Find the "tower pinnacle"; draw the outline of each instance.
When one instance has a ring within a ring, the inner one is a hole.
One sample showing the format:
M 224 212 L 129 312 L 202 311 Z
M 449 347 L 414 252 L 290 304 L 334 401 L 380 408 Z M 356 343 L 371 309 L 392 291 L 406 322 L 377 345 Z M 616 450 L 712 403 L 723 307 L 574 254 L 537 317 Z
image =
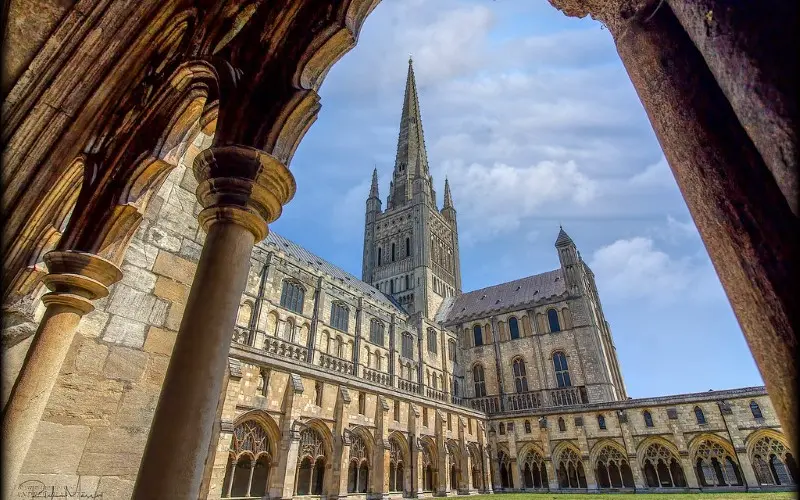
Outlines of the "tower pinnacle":
M 557 247 L 566 246 L 570 245 L 574 246 L 574 242 L 564 230 L 560 224 L 560 229 L 555 245 Z
M 443 208 L 453 208 L 452 196 L 449 184 L 449 181 L 446 176 L 445 182 L 444 193 L 444 203 Z
M 373 172 L 369 198 L 379 198 L 378 179 L 377 168 L 375 167 Z

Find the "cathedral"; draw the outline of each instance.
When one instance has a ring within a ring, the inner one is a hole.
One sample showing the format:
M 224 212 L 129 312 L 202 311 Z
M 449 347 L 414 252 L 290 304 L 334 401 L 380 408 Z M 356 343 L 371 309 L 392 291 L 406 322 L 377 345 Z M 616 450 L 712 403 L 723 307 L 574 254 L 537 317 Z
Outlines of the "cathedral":
M 273 231 L 252 250 L 233 332 L 220 333 L 231 344 L 212 428 L 203 429 L 214 441 L 205 454 L 202 498 L 288 499 L 293 498 L 411 498 L 525 491 L 618 491 L 641 492 L 792 490 L 798 479 L 796 459 L 763 386 L 639 399 L 628 398 L 609 323 L 604 315 L 594 275 L 563 227 L 553 236 L 560 268 L 474 291 L 462 291 L 456 203 L 445 179 L 441 209 L 429 169 L 413 65 L 409 62 L 394 169 L 384 207 L 375 170 L 366 200 L 362 273 L 361 280 Z M 127 500 L 132 496 L 137 475 L 148 465 L 146 444 L 163 383 L 200 258 L 204 234 L 198 223 L 198 181 L 190 167 L 211 143 L 212 136 L 200 130 L 152 199 L 121 263 L 124 274 L 80 321 L 15 484 L 17 496 L 55 490 Z M 4 351 L 4 405 L 29 348 L 33 326 L 20 321 L 5 329 L 21 337 Z M 191 373 L 183 391 L 169 395 L 176 400 L 208 383 L 204 372 Z M 37 322 L 45 314 L 41 289 L 26 305 Z

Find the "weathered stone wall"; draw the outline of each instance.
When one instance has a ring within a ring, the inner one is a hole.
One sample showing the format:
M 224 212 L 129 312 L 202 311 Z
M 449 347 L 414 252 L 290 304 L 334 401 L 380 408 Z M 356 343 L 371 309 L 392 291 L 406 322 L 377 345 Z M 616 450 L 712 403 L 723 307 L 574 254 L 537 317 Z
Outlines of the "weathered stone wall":
M 124 274 L 122 281 L 111 287 L 109 296 L 96 302 L 96 310 L 83 318 L 64 364 L 25 462 L 19 482 L 38 481 L 48 486 L 79 488 L 85 494 L 102 494 L 104 499 L 126 499 L 130 497 L 153 415 L 203 241 L 204 235 L 197 222 L 198 205 L 194 193 L 196 182 L 189 166 L 199 150 L 207 147 L 210 137 L 200 135 L 154 197 L 127 251 L 121 268 Z

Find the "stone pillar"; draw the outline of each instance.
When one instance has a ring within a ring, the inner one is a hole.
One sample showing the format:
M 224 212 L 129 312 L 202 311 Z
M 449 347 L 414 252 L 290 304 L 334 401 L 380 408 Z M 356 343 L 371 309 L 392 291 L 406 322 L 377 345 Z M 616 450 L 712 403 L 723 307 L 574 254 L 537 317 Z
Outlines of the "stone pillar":
M 493 346 L 495 353 L 495 364 L 498 389 L 498 393 L 499 403 L 501 411 L 504 410 L 505 404 L 505 393 L 503 377 L 503 373 L 501 365 L 501 357 L 499 331 L 497 325 L 496 317 L 492 316 L 490 319 L 491 321 L 491 332 L 493 339 Z
M 590 462 L 590 457 L 587 453 L 581 456 L 582 463 L 583 462 L 587 485 L 587 489 L 591 491 L 597 490 L 598 488 L 594 466 Z
M 436 491 L 434 496 L 446 496 L 448 491 L 449 473 L 448 457 L 449 453 L 446 444 L 446 437 L 444 431 L 444 423 L 445 419 L 443 414 L 438 409 L 434 411 L 434 424 L 438 459 L 435 469 L 437 470 L 436 477 L 437 480 L 434 485 Z
M 43 256 L 49 272 L 41 279 L 50 291 L 40 298 L 46 309 L 31 344 L 26 361 L 10 394 L 8 402 L 4 409 L 2 429 L 4 460 L 3 467 L 4 497 L 9 499 L 16 486 L 16 482 L 65 358 L 68 352 L 80 319 L 94 308 L 92 301 L 108 295 L 108 287 L 122 278 L 122 274 L 114 263 L 92 254 L 68 250 L 51 252 Z
M 293 429 L 285 432 L 281 442 L 281 451 L 282 455 L 279 459 L 278 473 L 282 472 L 284 473 L 277 476 L 277 480 L 280 482 L 278 499 L 289 499 L 293 498 L 295 489 L 296 472 L 299 453 L 300 437 L 300 431 Z
M 687 452 L 681 452 L 679 459 L 688 488 L 693 489 L 698 489 L 700 488 L 692 461 Z
M 766 163 L 795 215 L 800 217 L 800 180 L 798 176 L 797 99 L 798 74 L 796 61 L 786 60 L 787 50 L 794 49 L 799 45 L 798 3 L 778 0 L 762 0 L 757 2 L 708 0 L 668 0 L 668 4 L 698 50 L 732 107 L 738 119 Z
M 618 11 L 605 16 L 622 61 L 642 102 L 754 356 L 789 442 L 796 442 L 795 416 L 798 412 L 796 351 L 797 333 L 794 325 L 800 324 L 800 295 L 796 293 L 797 257 L 800 253 L 798 221 L 772 173 L 742 126 L 709 67 L 668 6 L 653 2 L 661 7 L 647 12 L 627 12 L 623 22 Z M 740 36 L 736 32 L 725 36 Z
M 370 498 L 373 499 L 388 498 L 389 486 L 388 474 L 390 458 L 389 429 L 389 404 L 383 396 L 377 395 L 375 419 L 375 446 L 373 462 L 371 466 L 369 482 L 372 487 L 367 489 L 371 493 Z
M 331 479 L 332 490 L 329 496 L 346 497 L 348 492 L 348 473 L 350 449 L 351 440 L 348 428 L 348 423 L 350 419 L 350 407 L 351 399 L 349 392 L 345 386 L 339 386 L 336 403 L 334 409 L 334 432 L 333 455 L 330 461 L 332 465 L 332 481 Z
M 239 302 L 247 280 L 253 245 L 267 235 L 267 224 L 279 217 L 282 207 L 295 193 L 294 179 L 286 166 L 265 152 L 242 146 L 227 146 L 207 149 L 195 158 L 194 173 L 198 181 L 197 196 L 204 208 L 198 217 L 207 234 L 158 403 L 133 495 L 135 499 L 198 497 L 210 441 L 215 438 L 212 431 Z
M 545 458 L 544 461 L 545 468 L 547 472 L 548 482 L 548 486 L 551 491 L 559 490 L 559 485 L 557 476 L 556 471 L 551 458 Z

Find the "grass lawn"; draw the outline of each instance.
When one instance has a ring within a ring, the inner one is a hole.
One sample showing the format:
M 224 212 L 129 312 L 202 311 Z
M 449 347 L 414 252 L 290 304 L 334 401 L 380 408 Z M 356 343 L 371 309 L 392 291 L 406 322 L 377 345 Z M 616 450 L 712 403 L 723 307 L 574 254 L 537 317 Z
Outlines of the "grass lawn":
M 609 500 L 634 500 L 638 499 L 651 500 L 664 500 L 668 499 L 689 500 L 693 499 L 710 500 L 790 500 L 798 498 L 797 492 L 742 493 L 736 492 L 722 492 L 720 493 L 642 493 L 638 494 L 624 493 L 580 494 L 564 493 L 516 493 L 470 496 L 468 500 L 584 500 L 588 499 Z

